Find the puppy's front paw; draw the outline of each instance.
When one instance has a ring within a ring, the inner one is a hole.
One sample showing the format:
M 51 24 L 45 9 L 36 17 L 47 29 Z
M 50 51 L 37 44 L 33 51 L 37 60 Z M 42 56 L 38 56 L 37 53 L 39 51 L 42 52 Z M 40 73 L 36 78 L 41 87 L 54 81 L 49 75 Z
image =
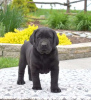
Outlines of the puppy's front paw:
M 32 79 L 33 78 L 29 77 L 29 80 L 32 81 Z
M 17 83 L 18 85 L 22 85 L 26 83 L 25 82 L 24 80 L 18 80 Z
M 42 90 L 42 88 L 37 86 L 36 86 L 31 89 L 35 90 Z
M 56 93 L 62 92 L 60 91 L 62 90 L 58 87 L 59 88 L 53 88 L 52 87 L 51 92 Z

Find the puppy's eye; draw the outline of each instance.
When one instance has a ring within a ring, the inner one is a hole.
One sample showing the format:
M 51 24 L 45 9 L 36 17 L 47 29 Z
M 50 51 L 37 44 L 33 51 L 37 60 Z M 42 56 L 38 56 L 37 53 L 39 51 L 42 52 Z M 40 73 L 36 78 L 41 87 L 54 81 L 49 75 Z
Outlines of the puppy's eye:
M 50 39 L 52 39 L 52 37 L 47 37 Z

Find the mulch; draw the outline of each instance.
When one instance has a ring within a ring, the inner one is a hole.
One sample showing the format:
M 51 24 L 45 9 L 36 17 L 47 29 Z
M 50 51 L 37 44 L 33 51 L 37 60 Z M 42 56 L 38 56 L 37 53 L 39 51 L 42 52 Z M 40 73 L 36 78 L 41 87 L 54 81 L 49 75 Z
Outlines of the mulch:
M 67 37 L 71 40 L 72 44 L 83 43 L 91 42 L 91 39 L 82 37 L 79 37 L 69 36 Z

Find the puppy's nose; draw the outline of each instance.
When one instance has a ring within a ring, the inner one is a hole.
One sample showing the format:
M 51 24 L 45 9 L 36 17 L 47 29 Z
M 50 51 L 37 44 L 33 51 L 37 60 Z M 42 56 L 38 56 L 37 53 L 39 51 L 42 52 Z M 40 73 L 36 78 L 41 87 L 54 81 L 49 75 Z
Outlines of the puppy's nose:
M 42 47 L 46 47 L 47 46 L 47 42 L 45 41 L 44 40 L 41 44 Z

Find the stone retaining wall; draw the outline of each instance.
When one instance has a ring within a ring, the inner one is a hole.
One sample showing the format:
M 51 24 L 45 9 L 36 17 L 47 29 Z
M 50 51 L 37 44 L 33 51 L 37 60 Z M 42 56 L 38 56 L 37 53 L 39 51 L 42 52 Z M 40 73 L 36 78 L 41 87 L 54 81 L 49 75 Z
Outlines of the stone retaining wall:
M 57 46 L 59 55 L 59 60 L 63 60 L 74 59 L 80 58 L 91 57 L 91 42 L 87 43 L 85 43 L 75 44 L 63 46 Z M 4 57 L 12 57 L 19 58 L 20 54 L 20 49 L 22 45 L 20 44 L 8 44 L 0 43 L 0 58 L 1 56 Z
M 20 49 L 22 45 L 20 44 L 8 44 L 0 43 L 0 56 L 5 57 L 10 57 L 19 58 L 20 54 Z

